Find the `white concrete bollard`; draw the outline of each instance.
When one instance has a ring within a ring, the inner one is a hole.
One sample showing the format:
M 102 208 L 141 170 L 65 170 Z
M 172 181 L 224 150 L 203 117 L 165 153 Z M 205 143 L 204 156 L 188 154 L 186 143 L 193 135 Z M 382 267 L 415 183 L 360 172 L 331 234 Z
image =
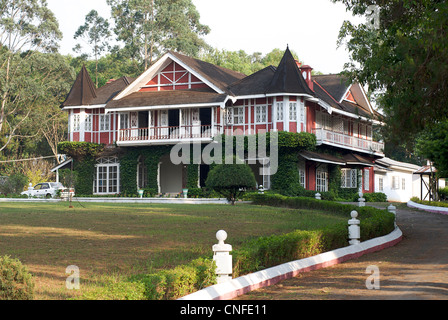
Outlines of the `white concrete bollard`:
M 348 220 L 349 228 L 348 227 L 349 237 L 349 242 L 351 245 L 355 245 L 360 243 L 360 220 L 357 219 L 358 215 L 358 211 L 352 211 L 351 214 L 352 219 Z
M 315 199 L 320 200 L 321 200 L 321 194 L 320 193 L 316 193 L 315 195 Z
M 395 228 L 397 227 L 396 220 L 396 207 L 391 204 L 388 208 L 389 209 L 387 210 L 395 215 L 395 219 L 394 224 Z
M 363 193 L 361 192 L 359 192 L 358 206 L 360 207 L 364 207 L 365 205 L 365 198 L 363 197 Z
M 212 249 L 214 253 L 213 259 L 215 262 L 217 267 L 216 270 L 216 274 L 218 275 L 217 282 L 218 284 L 226 282 L 232 279 L 233 268 L 232 267 L 232 256 L 229 254 L 232 250 L 232 246 L 223 242 L 227 239 L 227 233 L 223 230 L 221 230 L 216 233 L 216 237 L 218 241 L 218 244 L 213 245 Z

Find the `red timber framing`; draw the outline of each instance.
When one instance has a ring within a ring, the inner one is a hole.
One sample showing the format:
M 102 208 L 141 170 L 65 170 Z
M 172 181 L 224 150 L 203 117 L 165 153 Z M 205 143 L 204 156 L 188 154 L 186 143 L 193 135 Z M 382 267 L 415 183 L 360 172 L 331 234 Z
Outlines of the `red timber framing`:
M 182 90 L 194 89 L 207 88 L 207 85 L 180 65 L 173 61 L 168 66 L 158 73 L 145 85 L 140 89 L 140 92 L 165 91 Z

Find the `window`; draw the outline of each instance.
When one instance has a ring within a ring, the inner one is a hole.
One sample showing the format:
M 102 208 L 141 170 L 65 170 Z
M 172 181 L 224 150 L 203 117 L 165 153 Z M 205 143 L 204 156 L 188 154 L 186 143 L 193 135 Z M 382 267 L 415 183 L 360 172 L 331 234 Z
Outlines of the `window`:
M 306 188 L 306 176 L 305 163 L 303 162 L 302 161 L 299 165 L 299 179 L 300 185 L 304 188 Z
M 300 103 L 300 121 L 303 125 L 303 128 L 305 128 L 306 113 L 305 104 L 302 100 Z
M 284 111 L 283 104 L 284 103 L 281 102 L 277 103 L 277 117 L 276 117 L 278 121 L 283 121 L 284 119 Z
M 399 188 L 399 177 L 397 176 L 393 176 L 392 179 L 392 189 L 394 190 L 398 190 Z
M 109 158 L 102 158 L 98 160 L 95 166 L 94 185 L 94 194 L 114 194 L 119 193 L 119 163 L 117 157 L 111 157 Z
M 316 190 L 320 192 L 324 192 L 328 191 L 328 172 L 323 170 L 324 169 L 318 169 L 316 173 Z
M 120 128 L 123 129 L 128 129 L 129 127 L 129 114 L 127 113 L 124 113 L 120 114 Z
M 233 124 L 234 118 L 234 109 L 232 108 L 227 108 L 226 113 L 226 123 L 230 125 Z
M 106 115 L 100 115 L 100 131 L 109 131 L 110 129 L 110 118 L 108 114 L 104 114 Z
M 370 173 L 369 169 L 364 169 L 364 190 L 369 191 L 370 185 Z
M 138 175 L 137 177 L 138 181 L 137 180 L 138 188 L 141 189 L 142 189 L 148 186 L 148 180 L 147 167 L 145 163 L 145 159 L 144 157 L 140 157 L 139 159 L 138 166 L 138 171 L 137 169 Z
M 232 109 L 234 109 L 233 120 L 234 118 L 233 124 L 244 124 L 244 108 L 242 107 L 236 107 Z
M 404 178 L 402 178 L 402 190 L 406 190 L 406 179 Z
M 355 169 L 342 169 L 341 172 L 341 188 L 357 188 L 357 170 Z
M 75 132 L 79 132 L 80 130 L 80 114 L 74 114 L 73 117 L 73 131 Z
M 92 115 L 88 114 L 86 114 L 85 117 L 85 131 L 92 131 Z
M 290 103 L 289 106 L 289 120 L 292 121 L 297 121 L 297 103 Z
M 383 177 L 379 177 L 378 182 L 378 191 L 383 191 L 384 189 L 384 184 Z
M 256 117 L 256 123 L 266 123 L 267 121 L 267 106 L 265 105 L 261 106 L 256 106 L 256 114 L 255 119 Z

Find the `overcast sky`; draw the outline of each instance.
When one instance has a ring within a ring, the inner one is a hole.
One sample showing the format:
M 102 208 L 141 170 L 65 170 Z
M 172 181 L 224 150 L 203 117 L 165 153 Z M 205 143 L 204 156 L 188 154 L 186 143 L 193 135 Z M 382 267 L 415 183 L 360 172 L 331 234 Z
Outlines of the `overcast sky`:
M 336 41 L 344 19 L 358 22 L 363 20 L 358 17 L 354 18 L 341 3 L 334 4 L 331 0 L 192 0 L 201 15 L 201 23 L 208 25 L 211 29 L 210 34 L 204 38 L 213 47 L 232 51 L 243 50 L 247 53 L 259 52 L 266 54 L 275 48 L 286 49 L 287 45 L 299 55 L 299 59 L 312 66 L 315 70 L 325 73 L 337 73 L 342 71 L 344 63 L 348 62 L 348 55 L 344 47 L 337 49 Z M 55 14 L 64 36 L 60 50 L 62 54 L 73 54 L 72 49 L 76 43 L 73 36 L 78 27 L 84 23 L 85 17 L 90 10 L 95 9 L 105 18 L 110 18 L 110 10 L 105 0 L 47 0 L 48 6 Z

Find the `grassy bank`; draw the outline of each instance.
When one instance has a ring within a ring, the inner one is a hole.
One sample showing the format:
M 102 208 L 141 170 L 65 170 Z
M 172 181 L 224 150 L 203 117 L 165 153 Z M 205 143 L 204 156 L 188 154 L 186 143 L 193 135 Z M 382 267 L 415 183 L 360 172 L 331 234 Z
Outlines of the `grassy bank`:
M 227 230 L 229 236 L 226 242 L 232 244 L 236 249 L 252 239 L 288 233 L 297 230 L 316 230 L 347 221 L 349 215 L 335 215 L 321 210 L 296 209 L 240 204 L 235 206 L 223 205 L 162 205 L 73 203 L 75 208 L 69 208 L 67 203 L 0 203 L 0 255 L 10 255 L 21 260 L 28 267 L 36 279 L 36 299 L 63 299 L 74 298 L 94 292 L 101 292 L 101 288 L 108 287 L 120 288 L 122 279 L 132 276 L 151 273 L 189 263 L 200 257 L 212 257 L 211 246 L 216 243 L 215 233 L 221 229 Z M 68 291 L 65 287 L 65 268 L 71 264 L 80 267 L 81 291 Z

